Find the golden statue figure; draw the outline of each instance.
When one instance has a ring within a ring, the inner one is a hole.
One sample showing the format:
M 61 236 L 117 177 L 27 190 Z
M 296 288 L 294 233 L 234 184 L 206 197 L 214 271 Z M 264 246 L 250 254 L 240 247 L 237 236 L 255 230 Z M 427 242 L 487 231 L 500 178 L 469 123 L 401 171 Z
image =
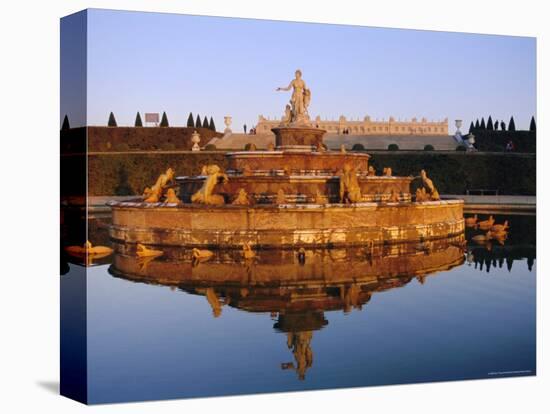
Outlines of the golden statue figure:
M 232 205 L 250 205 L 250 201 L 248 197 L 248 195 L 244 189 L 245 188 L 241 188 L 238 193 L 237 197 L 233 200 Z
M 432 180 L 427 177 L 427 173 L 423 168 L 420 173 L 420 177 L 422 181 L 423 186 L 426 190 L 426 192 L 429 196 L 429 200 L 436 201 L 440 199 L 440 197 L 439 193 L 434 185 Z
M 156 257 L 160 256 L 164 254 L 164 252 L 160 250 L 151 249 L 140 243 L 138 243 L 136 247 L 136 255 L 139 257 Z
M 166 197 L 165 202 L 168 203 L 175 204 L 179 204 L 180 202 L 179 198 L 177 197 L 174 189 L 173 188 L 169 188 L 166 192 Z
M 290 102 L 290 109 L 288 104 L 283 118 L 283 122 L 285 125 L 292 124 L 310 125 L 310 121 L 307 108 L 308 108 L 311 98 L 311 91 L 307 88 L 302 76 L 302 72 L 298 69 L 295 73 L 295 78 L 291 81 L 287 87 L 278 87 L 276 91 L 286 91 L 293 90 Z
M 226 174 L 222 172 L 219 166 L 213 164 L 202 167 L 202 175 L 206 175 L 207 177 L 201 188 L 196 193 L 192 195 L 191 200 L 192 203 L 216 205 L 222 205 L 226 203 L 222 195 L 212 193 L 220 178 L 222 179 L 222 182 L 227 182 L 228 178 Z
M 143 194 L 144 201 L 148 203 L 155 203 L 160 201 L 164 194 L 166 188 L 173 180 L 175 174 L 173 168 L 168 168 L 165 173 L 160 175 L 157 180 L 155 184 L 150 188 L 146 187 Z
M 368 169 L 367 176 L 376 176 L 376 171 L 373 166 L 369 166 Z
M 350 164 L 345 164 L 343 170 L 340 175 L 340 203 L 355 203 L 360 202 L 362 198 L 360 188 L 358 182 L 356 171 Z

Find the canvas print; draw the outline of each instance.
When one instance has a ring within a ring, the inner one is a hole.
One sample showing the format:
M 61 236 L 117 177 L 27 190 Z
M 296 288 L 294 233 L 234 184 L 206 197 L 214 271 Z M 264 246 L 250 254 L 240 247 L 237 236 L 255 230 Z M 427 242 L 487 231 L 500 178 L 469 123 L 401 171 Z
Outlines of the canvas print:
M 92 9 L 61 18 L 61 98 L 60 119 L 61 165 L 61 394 L 89 404 L 526 376 L 536 375 L 536 38 Z

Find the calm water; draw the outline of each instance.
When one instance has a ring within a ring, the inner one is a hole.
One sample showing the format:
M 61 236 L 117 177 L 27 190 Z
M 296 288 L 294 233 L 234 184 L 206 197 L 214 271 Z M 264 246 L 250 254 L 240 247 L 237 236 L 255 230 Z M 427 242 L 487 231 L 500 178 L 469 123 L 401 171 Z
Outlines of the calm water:
M 420 245 L 380 249 L 370 252 L 363 249 L 325 250 L 308 251 L 303 261 L 293 252 L 259 252 L 256 260 L 244 261 L 238 253 L 221 252 L 208 262 L 193 265 L 188 251 L 168 250 L 164 256 L 148 262 L 139 261 L 125 246 L 116 246 L 117 254 L 88 269 L 88 374 L 89 400 L 93 403 L 284 391 L 529 375 L 536 374 L 536 329 L 535 218 L 531 216 L 495 216 L 498 223 L 510 220 L 509 238 L 502 243 L 476 244 L 470 238 L 483 232 L 470 229 L 466 231 L 467 247 L 462 247 L 459 239 Z M 62 278 L 62 284 L 69 285 L 79 274 L 77 264 L 69 264 L 69 270 Z M 104 230 L 97 230 L 95 243 L 106 242 Z

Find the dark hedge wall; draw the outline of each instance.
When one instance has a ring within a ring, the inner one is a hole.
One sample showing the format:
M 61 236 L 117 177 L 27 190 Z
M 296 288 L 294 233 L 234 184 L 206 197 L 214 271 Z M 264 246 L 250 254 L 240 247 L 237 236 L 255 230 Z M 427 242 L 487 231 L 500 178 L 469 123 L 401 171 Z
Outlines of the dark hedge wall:
M 372 153 L 371 163 L 379 172 L 384 167 L 391 167 L 394 175 L 417 175 L 421 169 L 425 169 L 442 194 L 465 194 L 467 189 L 498 189 L 500 194 L 521 195 L 536 195 L 536 159 L 534 154 L 490 154 L 457 152 L 453 153 L 391 153 Z
M 398 152 L 372 152 L 371 162 L 380 175 L 383 167 L 391 167 L 395 175 L 417 175 L 424 167 L 442 194 L 464 194 L 467 189 L 498 189 L 501 194 L 511 194 L 534 195 L 536 191 L 536 159 L 534 154 L 518 154 L 446 153 Z M 89 171 L 88 183 L 89 195 L 122 195 L 141 194 L 144 187 L 152 185 L 160 173 L 164 172 L 169 166 L 175 169 L 177 175 L 195 175 L 199 173 L 202 165 L 212 163 L 218 164 L 224 169 L 226 165 L 223 152 L 204 151 L 197 153 L 186 152 L 178 153 L 108 153 L 89 155 L 88 163 Z
M 107 153 L 90 155 L 88 159 L 88 191 L 90 196 L 103 195 L 124 195 L 141 194 L 144 188 L 154 184 L 158 176 L 171 166 L 178 175 L 199 175 L 203 164 L 217 164 L 225 168 L 224 152 L 203 152 L 196 153 L 156 153 L 152 152 L 142 153 L 111 154 Z

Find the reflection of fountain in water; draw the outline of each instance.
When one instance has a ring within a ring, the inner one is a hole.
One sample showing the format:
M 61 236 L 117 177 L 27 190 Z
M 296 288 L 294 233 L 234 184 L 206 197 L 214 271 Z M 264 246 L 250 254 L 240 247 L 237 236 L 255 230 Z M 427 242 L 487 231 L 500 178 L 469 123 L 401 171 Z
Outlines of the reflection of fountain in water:
M 339 249 L 259 250 L 254 260 L 245 260 L 239 251 L 214 251 L 210 260 L 196 264 L 189 249 L 163 247 L 164 255 L 148 263 L 144 266 L 135 255 L 135 247 L 125 244 L 115 244 L 116 253 L 110 272 L 115 276 L 136 281 L 172 286 L 191 294 L 203 296 L 210 307 L 213 317 L 222 319 L 224 306 L 255 313 L 266 313 L 275 318 L 274 329 L 286 335 L 287 345 L 292 355 L 292 360 L 281 362 L 281 369 L 295 371 L 298 378 L 304 381 L 307 372 L 313 365 L 313 339 L 315 331 L 327 327 L 328 323 L 324 313 L 339 311 L 348 313 L 354 310 L 361 311 L 375 293 L 405 286 L 415 278 L 422 284 L 432 274 L 442 270 L 447 270 L 464 262 L 464 236 L 459 236 L 448 239 L 430 241 L 429 246 L 409 244 L 370 247 L 352 247 Z

